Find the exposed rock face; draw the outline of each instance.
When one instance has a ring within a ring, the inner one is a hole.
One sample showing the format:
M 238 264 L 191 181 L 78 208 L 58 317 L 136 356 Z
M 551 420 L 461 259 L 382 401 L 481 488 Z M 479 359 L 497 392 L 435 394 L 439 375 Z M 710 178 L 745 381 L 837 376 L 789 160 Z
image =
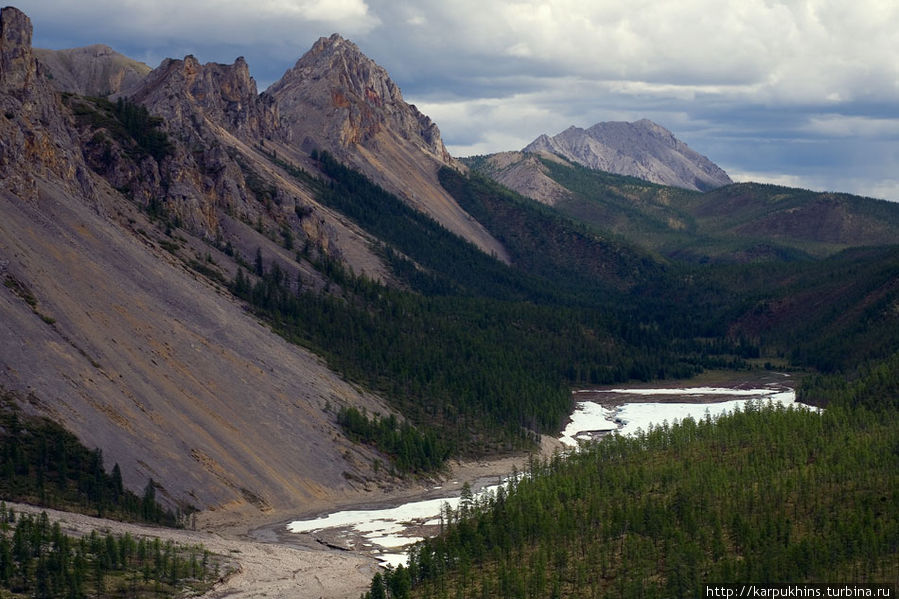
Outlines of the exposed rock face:
M 184 266 L 185 259 L 209 255 L 208 266 L 222 265 L 221 277 L 233 276 L 228 255 L 181 228 L 171 237 L 132 200 L 155 190 L 165 199 L 203 217 L 196 224 L 201 235 L 203 223 L 229 227 L 243 256 L 261 246 L 267 260 L 290 265 L 292 281 L 297 275 L 296 253 L 269 239 L 277 196 L 269 209 L 254 196 L 244 205 L 265 212 L 265 234 L 217 209 L 218 196 L 231 184 L 231 201 L 241 196 L 244 177 L 236 157 L 251 162 L 254 152 L 223 127 L 263 133 L 266 119 L 242 102 L 244 95 L 260 103 L 242 65 L 204 70 L 191 61 L 174 61 L 169 76 L 155 78 L 157 93 L 177 95 L 169 106 L 148 90 L 142 99 L 173 116 L 173 148 L 164 157 L 141 154 L 108 103 L 74 97 L 63 103 L 44 75 L 31 50 L 31 23 L 22 12 L 8 7 L 0 12 L 0 281 L 0 387 L 19 395 L 23 409 L 49 416 L 77 435 L 89 447 L 100 447 L 109 466 L 118 462 L 128 488 L 140 490 L 150 476 L 163 485 L 162 498 L 203 508 L 284 509 L 339 499 L 370 475 L 374 453 L 343 438 L 328 405 L 354 405 L 386 413 L 384 403 L 340 379 L 317 357 L 277 336 L 251 316 L 228 293 Z M 300 191 L 272 175 L 264 179 L 273 196 Z M 134 185 L 127 191 L 114 189 L 108 182 Z M 253 166 L 261 171 L 265 159 L 259 157 Z M 296 218 L 294 206 L 282 207 Z M 308 270 L 305 283 L 316 283 Z
M 102 44 L 97 44 L 79 48 L 60 50 L 34 49 L 35 57 L 44 66 L 53 87 L 59 91 L 83 95 L 105 97 L 127 91 L 141 82 L 152 69 L 147 65 L 127 57 Z
M 306 54 L 277 82 L 266 91 L 276 98 L 283 114 L 288 138 L 293 142 L 332 145 L 345 150 L 354 145 L 369 145 L 376 148 L 382 133 L 392 133 L 401 136 L 411 144 L 443 164 L 457 166 L 443 145 L 437 126 L 414 106 L 404 102 L 400 90 L 385 70 L 363 54 L 356 45 L 335 33 L 329 38 L 320 38 Z
M 258 94 L 255 81 L 250 76 L 248 66 L 242 56 L 232 65 L 213 63 L 200 64 L 194 57 L 189 55 L 182 60 L 167 59 L 143 80 L 138 88 L 127 93 L 130 99 L 146 106 L 151 114 L 163 117 L 173 132 L 187 130 L 195 134 L 200 127 L 196 122 L 195 116 L 201 116 L 210 123 L 221 127 L 243 139 L 255 141 L 262 139 L 270 139 L 275 135 L 279 120 L 277 109 L 271 99 Z
M 127 153 L 114 148 L 111 154 L 106 147 L 102 147 L 103 158 L 94 165 L 116 188 L 127 189 L 134 199 L 144 205 L 155 202 L 165 205 L 165 211 L 194 232 L 212 239 L 219 234 L 219 219 L 224 210 L 248 220 L 258 219 L 261 209 L 247 186 L 244 172 L 230 147 L 242 140 L 249 144 L 272 137 L 277 123 L 277 112 L 271 101 L 259 96 L 245 61 L 241 57 L 232 65 L 210 63 L 202 65 L 191 55 L 183 60 L 167 59 L 128 94 L 128 99 L 146 107 L 151 115 L 163 118 L 163 126 L 174 142 L 170 155 L 161 160 L 144 159 L 135 165 L 128 161 Z
M 546 168 L 539 158 L 543 158 L 568 163 L 555 154 L 551 154 L 547 152 L 504 152 L 491 155 L 480 169 L 496 181 L 525 196 L 551 206 L 564 199 L 571 197 L 572 193 L 547 175 Z
M 315 149 L 327 150 L 440 222 L 449 229 L 502 259 L 506 258 L 506 250 L 486 230 L 467 215 L 439 184 L 436 174 L 440 167 L 464 168 L 445 150 L 437 126 L 414 106 L 405 102 L 399 89 L 384 69 L 363 54 L 356 45 L 335 34 L 328 38 L 322 38 L 277 82 L 265 92 L 274 98 L 280 111 L 283 133 L 288 142 L 307 151 Z
M 27 16 L 17 9 L 9 7 L 0 10 L 0 190 L 5 189 L 23 199 L 34 200 L 37 194 L 36 177 L 54 176 L 72 193 L 89 196 L 93 190 L 88 171 L 78 149 L 77 137 L 61 105 L 56 93 L 49 84 L 31 49 L 32 25 Z
M 553 137 L 543 134 L 524 148 L 525 152 L 551 152 L 588 167 L 613 173 L 632 176 L 661 184 L 702 191 L 706 191 L 732 183 L 728 175 L 719 167 L 678 140 L 670 131 L 647 119 L 631 123 L 623 122 L 608 122 L 598 123 L 587 129 L 572 127 Z

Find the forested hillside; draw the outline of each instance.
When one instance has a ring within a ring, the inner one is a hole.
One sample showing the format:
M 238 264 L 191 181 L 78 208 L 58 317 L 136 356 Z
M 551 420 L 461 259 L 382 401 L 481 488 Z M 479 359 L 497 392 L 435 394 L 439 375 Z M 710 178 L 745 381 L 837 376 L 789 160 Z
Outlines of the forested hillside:
M 740 340 L 727 340 L 722 320 L 709 315 L 719 307 L 685 300 L 680 311 L 671 308 L 697 292 L 682 281 L 678 291 L 661 296 L 658 291 L 677 279 L 666 264 L 631 246 L 600 237 L 564 218 L 540 209 L 481 179 L 467 179 L 447 169 L 441 175 L 448 190 L 499 239 L 503 239 L 514 259 L 511 267 L 483 253 L 324 153 L 315 155 L 330 180 L 319 186 L 320 201 L 339 210 L 377 236 L 395 276 L 404 285 L 389 287 L 355 275 L 328 261 L 317 265 L 334 286 L 326 295 L 286 278 L 280 267 L 261 256 L 251 273 L 240 271 L 231 289 L 249 302 L 288 339 L 306 345 L 325 357 L 335 370 L 379 393 L 421 430 L 422 459 L 394 454 L 395 462 L 413 471 L 439 464 L 447 454 L 476 455 L 531 446 L 537 433 L 556 433 L 571 408 L 570 385 L 689 376 L 706 367 L 740 367 L 757 351 Z M 362 426 L 356 418 L 349 430 L 359 439 L 361 429 L 381 429 L 383 422 Z
M 408 566 L 374 578 L 370 597 L 703 597 L 705 585 L 750 582 L 899 583 L 899 511 L 899 472 L 897 411 L 834 403 L 824 412 L 755 406 L 713 422 L 688 420 L 630 438 L 612 436 L 574 455 L 531 464 L 527 472 L 505 490 L 462 504 L 458 511 L 444 512 L 444 533 L 413 548 Z
M 701 193 L 591 169 L 559 159 L 553 160 L 536 154 L 528 163 L 531 171 L 537 169 L 566 192 L 553 202 L 553 209 L 584 223 L 598 231 L 615 234 L 639 246 L 654 250 L 683 262 L 774 262 L 820 258 L 851 247 L 894 244 L 899 238 L 899 205 L 891 202 L 836 193 L 823 193 L 771 185 L 748 183 L 734 184 Z M 490 155 L 464 159 L 476 171 L 495 178 L 499 175 Z

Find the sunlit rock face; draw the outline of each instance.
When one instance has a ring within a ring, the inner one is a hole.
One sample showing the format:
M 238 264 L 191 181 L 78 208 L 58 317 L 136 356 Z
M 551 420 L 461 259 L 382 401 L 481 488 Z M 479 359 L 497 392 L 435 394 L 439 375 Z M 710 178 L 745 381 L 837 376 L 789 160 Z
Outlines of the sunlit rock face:
M 647 119 L 634 122 L 600 122 L 587 129 L 571 127 L 553 137 L 542 135 L 525 147 L 523 152 L 551 152 L 588 167 L 613 173 L 637 177 L 651 182 L 700 191 L 705 191 L 733 183 L 725 171 L 675 137 L 670 131 Z
M 464 169 L 446 150 L 436 124 L 414 106 L 405 102 L 399 88 L 384 69 L 362 53 L 356 45 L 335 34 L 327 38 L 320 38 L 302 58 L 262 95 L 274 98 L 281 117 L 281 131 L 289 143 L 305 151 L 326 150 L 420 210 L 428 214 L 452 231 L 474 243 L 484 251 L 505 259 L 507 252 L 480 224 L 473 220 L 439 184 L 436 174 L 441 167 Z

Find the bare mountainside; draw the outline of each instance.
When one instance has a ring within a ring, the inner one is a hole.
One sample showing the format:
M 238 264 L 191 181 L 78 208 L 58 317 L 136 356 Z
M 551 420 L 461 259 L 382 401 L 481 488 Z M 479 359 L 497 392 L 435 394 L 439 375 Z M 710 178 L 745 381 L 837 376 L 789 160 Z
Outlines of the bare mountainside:
M 552 206 L 573 196 L 572 192 L 551 178 L 547 168 L 540 160 L 544 159 L 565 164 L 570 164 L 567 160 L 553 153 L 542 151 L 535 152 L 503 152 L 490 155 L 478 163 L 478 168 L 492 179 L 525 196 L 545 204 Z
M 555 136 L 542 135 L 525 147 L 523 152 L 550 152 L 591 168 L 618 174 L 632 176 L 656 183 L 700 191 L 704 191 L 733 183 L 722 169 L 675 137 L 670 131 L 647 119 L 631 123 L 623 122 L 602 122 L 585 129 L 572 126 Z
M 458 235 L 473 243 L 484 251 L 508 261 L 507 251 L 477 221 L 471 218 L 439 184 L 437 173 L 442 166 L 464 169 L 445 149 L 436 124 L 414 106 L 405 103 L 399 88 L 390 78 L 385 70 L 363 54 L 356 45 L 335 34 L 328 38 L 320 38 L 301 59 L 264 93 L 273 97 L 280 111 L 282 130 L 287 142 L 304 150 L 325 149 L 430 216 Z
M 34 49 L 34 53 L 39 62 L 43 64 L 54 88 L 59 91 L 92 96 L 106 96 L 123 92 L 137 85 L 152 69 L 147 65 L 116 52 L 111 48 L 101 43 L 85 47 L 61 50 Z
M 15 8 L 5 8 L 0 15 L 0 279 L 0 385 L 21 395 L 26 408 L 58 420 L 89 446 L 100 447 L 108 465 L 119 463 L 127 486 L 140 489 L 151 476 L 166 499 L 200 508 L 266 510 L 336 500 L 364 484 L 373 455 L 345 440 L 336 427 L 334 411 L 345 404 L 386 412 L 380 400 L 345 383 L 313 355 L 282 340 L 251 316 L 218 282 L 232 276 L 236 267 L 229 255 L 264 251 L 267 263 L 282 262 L 290 276 L 314 287 L 321 284 L 314 269 L 273 240 L 279 230 L 290 230 L 297 242 L 309 243 L 311 256 L 338 256 L 337 235 L 346 251 L 366 254 L 359 235 L 313 204 L 299 212 L 289 203 L 310 195 L 272 166 L 262 201 L 245 180 L 265 166 L 264 158 L 233 136 L 206 137 L 219 130 L 214 110 L 193 113 L 199 123 L 191 146 L 202 165 L 187 160 L 181 137 L 156 146 L 141 146 L 114 117 L 116 107 L 84 99 L 64 104 L 31 52 L 31 21 Z M 187 226 L 190 205 L 201 215 L 218 175 L 236 186 L 232 204 L 207 206 L 216 216 Z M 180 206 L 171 198 L 153 195 L 153 188 L 181 190 Z M 201 277 L 184 264 L 198 258 L 212 278 Z M 164 218 L 155 217 L 144 202 L 155 199 Z M 153 131 L 160 124 L 147 119 L 145 126 Z M 210 168 L 219 155 L 223 168 Z M 215 237 L 230 253 L 217 250 Z M 187 99 L 184 108 L 201 110 Z

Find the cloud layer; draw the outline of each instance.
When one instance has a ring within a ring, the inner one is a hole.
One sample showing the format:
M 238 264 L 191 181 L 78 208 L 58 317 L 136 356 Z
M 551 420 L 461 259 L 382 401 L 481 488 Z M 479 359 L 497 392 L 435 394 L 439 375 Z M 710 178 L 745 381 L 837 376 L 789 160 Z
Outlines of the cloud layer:
M 891 0 L 650 0 L 582 2 L 578 0 L 525 1 L 279 0 L 236 1 L 34 0 L 17 6 L 34 20 L 36 46 L 59 48 L 103 42 L 154 67 L 164 57 L 194 54 L 202 61 L 230 62 L 242 54 L 263 88 L 278 78 L 319 37 L 336 31 L 351 39 L 392 74 L 408 98 L 437 122 L 451 151 L 458 155 L 518 149 L 541 133 L 555 134 L 570 125 L 585 127 L 602 120 L 654 119 L 734 175 L 813 188 L 854 192 L 899 200 L 899 59 L 899 5 Z

